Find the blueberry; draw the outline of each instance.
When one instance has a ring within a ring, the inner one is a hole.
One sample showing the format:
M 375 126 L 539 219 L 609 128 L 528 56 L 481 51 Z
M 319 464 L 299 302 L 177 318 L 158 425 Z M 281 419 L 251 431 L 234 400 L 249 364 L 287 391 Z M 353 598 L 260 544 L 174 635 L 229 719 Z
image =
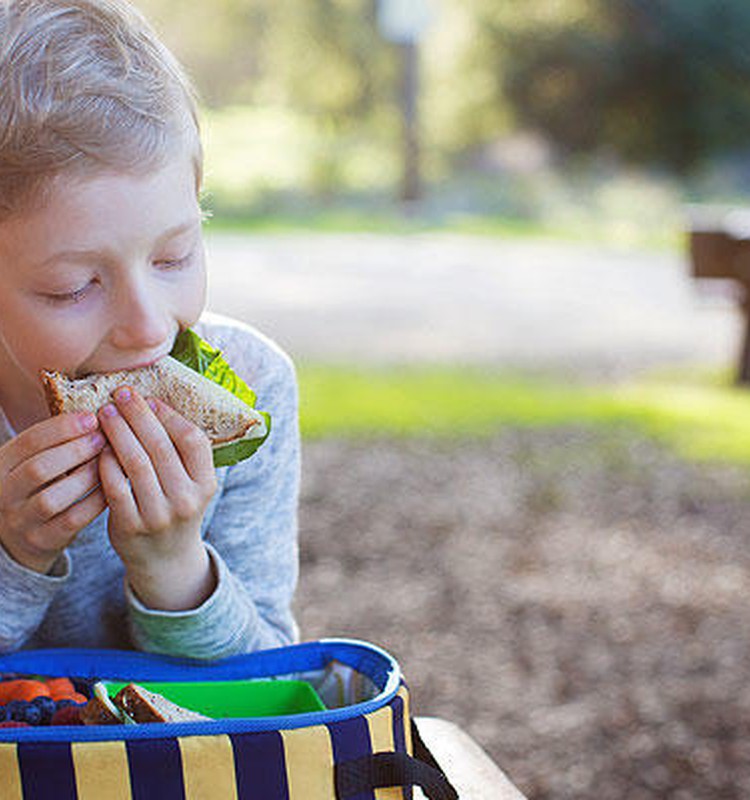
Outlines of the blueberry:
M 7 720 L 14 721 L 25 721 L 26 708 L 31 704 L 26 701 L 18 700 L 11 700 L 5 707 Z
M 39 708 L 41 716 L 40 724 L 44 725 L 48 725 L 57 707 L 56 702 L 51 697 L 45 696 L 40 696 L 31 701 L 33 706 Z
M 39 707 L 30 702 L 25 708 L 22 716 L 19 721 L 26 722 L 31 725 L 37 726 L 42 724 L 43 712 Z
M 41 724 L 42 716 L 42 710 L 31 702 L 19 700 L 15 700 L 8 703 L 5 708 L 6 714 L 6 721 L 24 722 L 33 725 L 37 725 Z
M 7 706 L 4 705 L 0 706 L 0 722 L 3 722 L 7 720 L 7 712 L 6 707 Z

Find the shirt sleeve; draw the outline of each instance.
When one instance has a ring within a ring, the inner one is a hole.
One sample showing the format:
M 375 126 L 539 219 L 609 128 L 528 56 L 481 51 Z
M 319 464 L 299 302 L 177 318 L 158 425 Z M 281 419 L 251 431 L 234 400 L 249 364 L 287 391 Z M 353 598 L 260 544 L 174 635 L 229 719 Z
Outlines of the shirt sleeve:
M 19 649 L 33 634 L 39 626 L 54 598 L 69 578 L 71 571 L 71 562 L 68 554 L 64 553 L 58 558 L 49 573 L 41 574 L 26 568 L 11 558 L 4 548 L 0 545 L 0 619 L 0 652 L 9 652 Z
M 257 392 L 257 407 L 272 414 L 271 434 L 261 448 L 249 459 L 219 472 L 220 488 L 206 518 L 205 541 L 218 582 L 215 591 L 198 609 L 181 612 L 164 612 L 147 608 L 126 588 L 132 640 L 139 649 L 179 656 L 211 659 L 288 644 L 297 638 L 297 630 L 291 609 L 298 571 L 297 539 L 300 462 L 297 383 L 293 365 L 285 355 L 266 342 L 259 361 L 246 377 L 237 365 L 242 365 L 241 352 L 234 356 L 227 347 L 227 360 Z

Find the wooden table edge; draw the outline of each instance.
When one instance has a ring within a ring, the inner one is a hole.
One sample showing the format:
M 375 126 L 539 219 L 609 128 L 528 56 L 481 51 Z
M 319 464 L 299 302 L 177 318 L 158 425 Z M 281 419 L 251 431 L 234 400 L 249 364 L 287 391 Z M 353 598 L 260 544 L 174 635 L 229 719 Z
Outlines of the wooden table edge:
M 434 717 L 416 717 L 415 722 L 421 738 L 446 776 L 456 789 L 461 800 L 525 800 L 524 796 L 512 783 L 498 766 L 474 739 L 457 725 L 445 719 Z M 416 792 L 414 797 L 420 797 L 420 793 Z

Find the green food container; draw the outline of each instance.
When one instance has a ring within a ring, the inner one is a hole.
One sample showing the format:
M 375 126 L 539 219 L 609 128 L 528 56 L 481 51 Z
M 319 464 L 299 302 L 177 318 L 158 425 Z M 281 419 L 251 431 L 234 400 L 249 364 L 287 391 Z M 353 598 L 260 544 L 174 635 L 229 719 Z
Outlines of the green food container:
M 180 682 L 133 682 L 145 689 L 161 695 L 177 705 L 215 719 L 223 718 L 265 717 L 304 713 L 324 710 L 325 706 L 312 686 L 304 681 L 286 680 L 240 680 L 236 681 Z M 114 697 L 127 683 L 104 682 L 110 697 Z

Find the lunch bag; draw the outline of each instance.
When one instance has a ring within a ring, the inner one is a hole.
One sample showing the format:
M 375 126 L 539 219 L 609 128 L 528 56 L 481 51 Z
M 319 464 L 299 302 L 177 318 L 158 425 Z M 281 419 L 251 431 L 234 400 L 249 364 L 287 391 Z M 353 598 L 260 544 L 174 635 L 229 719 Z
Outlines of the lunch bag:
M 408 691 L 396 661 L 380 647 L 356 640 L 327 639 L 206 662 L 131 651 L 65 649 L 21 651 L 0 657 L 0 673 L 74 677 L 77 681 L 168 682 L 256 682 L 264 679 L 301 681 L 313 687 L 320 702 L 318 708 L 266 716 L 227 717 L 200 721 L 130 725 L 54 725 L 0 729 L 0 800 L 397 800 L 411 800 L 416 785 L 432 800 L 454 800 L 456 793 L 420 741 L 410 716 Z

